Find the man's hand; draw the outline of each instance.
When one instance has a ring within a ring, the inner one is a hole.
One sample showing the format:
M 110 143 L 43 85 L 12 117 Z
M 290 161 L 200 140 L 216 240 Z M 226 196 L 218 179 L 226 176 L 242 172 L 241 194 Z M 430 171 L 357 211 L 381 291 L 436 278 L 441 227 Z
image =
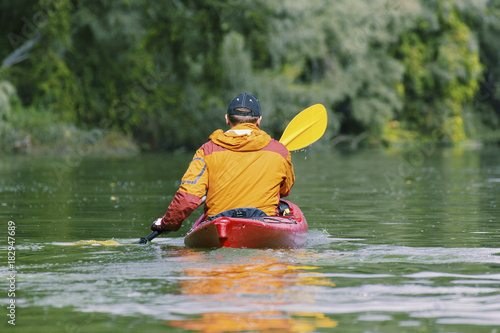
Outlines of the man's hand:
M 161 225 L 162 218 L 159 218 L 155 220 L 152 225 L 151 228 L 152 231 L 157 231 L 161 233 L 165 231 L 162 228 L 162 223 Z

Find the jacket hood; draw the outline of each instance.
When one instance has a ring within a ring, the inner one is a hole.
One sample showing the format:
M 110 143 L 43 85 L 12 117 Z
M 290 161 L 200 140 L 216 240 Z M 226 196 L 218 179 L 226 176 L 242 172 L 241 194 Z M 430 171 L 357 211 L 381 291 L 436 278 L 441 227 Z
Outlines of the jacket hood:
M 271 142 L 271 137 L 265 132 L 259 129 L 255 124 L 245 123 L 236 126 L 225 132 L 220 129 L 213 132 L 209 138 L 211 141 L 220 146 L 233 151 L 254 151 L 259 150 L 267 146 Z

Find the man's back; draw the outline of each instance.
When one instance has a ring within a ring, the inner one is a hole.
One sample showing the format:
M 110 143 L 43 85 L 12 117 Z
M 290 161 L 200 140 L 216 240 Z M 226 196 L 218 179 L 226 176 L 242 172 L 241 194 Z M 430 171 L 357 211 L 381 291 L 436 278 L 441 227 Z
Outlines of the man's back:
M 207 215 L 214 215 L 226 210 L 244 207 L 251 207 L 260 209 L 269 215 L 274 215 L 279 201 L 280 193 L 283 197 L 288 195 L 294 182 L 293 168 L 288 150 L 279 142 L 270 138 L 267 134 L 251 124 L 241 124 L 226 132 L 216 131 L 210 138 L 211 140 L 201 147 L 208 171 L 208 189 L 206 201 Z M 239 134 L 249 130 L 251 134 Z

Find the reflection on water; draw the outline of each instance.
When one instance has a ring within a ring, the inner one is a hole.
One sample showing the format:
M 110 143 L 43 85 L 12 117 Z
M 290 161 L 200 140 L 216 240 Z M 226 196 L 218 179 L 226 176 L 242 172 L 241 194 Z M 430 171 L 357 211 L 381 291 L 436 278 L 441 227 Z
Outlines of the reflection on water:
M 311 270 L 319 269 L 319 267 L 303 266 L 292 266 L 288 264 L 274 262 L 276 263 L 251 264 L 230 266 L 222 265 L 213 270 L 197 269 L 187 269 L 182 272 L 191 278 L 197 278 L 193 283 L 193 279 L 183 280 L 180 284 L 183 294 L 192 295 L 201 295 L 216 294 L 222 297 L 235 294 L 239 295 L 244 294 L 273 294 L 278 295 L 287 291 L 286 287 L 308 285 L 317 285 L 334 286 L 335 284 L 322 277 L 322 274 L 311 272 Z M 217 300 L 224 301 L 223 297 Z
M 238 265 L 220 265 L 210 269 L 202 268 L 188 268 L 183 270 L 184 277 L 179 284 L 181 294 L 188 296 L 198 296 L 195 301 L 201 303 L 195 307 L 204 308 L 204 303 L 218 302 L 222 304 L 235 304 L 231 312 L 207 312 L 198 317 L 182 320 L 169 321 L 170 325 L 184 329 L 205 332 L 226 332 L 256 330 L 262 331 L 273 330 L 280 330 L 294 332 L 310 332 L 320 328 L 331 328 L 337 326 L 338 322 L 330 319 L 321 313 L 296 312 L 273 310 L 281 304 L 287 304 L 294 299 L 304 299 L 308 295 L 300 286 L 336 286 L 320 273 L 316 272 L 320 267 L 287 264 L 286 262 L 273 262 L 274 258 L 264 253 L 254 257 L 246 258 L 250 262 L 262 262 Z M 236 304 L 244 298 L 245 307 L 239 310 Z M 258 309 L 258 311 L 242 312 L 249 308 Z M 204 252 L 199 252 L 201 258 Z M 312 297 L 309 302 L 315 302 Z
M 286 332 L 310 332 L 321 331 L 320 329 L 337 327 L 338 322 L 332 320 L 320 313 L 286 313 L 278 311 L 260 311 L 262 312 L 240 313 L 208 313 L 204 314 L 199 318 L 181 321 L 169 321 L 170 325 L 187 330 L 210 333 L 215 332 L 229 332 L 252 331 L 269 332 L 267 331 Z M 301 316 L 296 319 L 295 315 Z

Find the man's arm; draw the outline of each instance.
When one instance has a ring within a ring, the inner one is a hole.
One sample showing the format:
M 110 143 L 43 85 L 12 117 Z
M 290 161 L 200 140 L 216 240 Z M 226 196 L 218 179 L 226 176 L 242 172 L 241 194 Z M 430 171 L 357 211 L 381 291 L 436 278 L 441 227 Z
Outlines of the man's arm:
M 199 149 L 195 154 L 193 159 L 184 175 L 180 186 L 161 221 L 161 227 L 162 231 L 177 231 L 181 226 L 183 221 L 197 208 L 203 203 L 203 197 L 206 193 L 208 186 L 208 172 L 205 161 L 203 149 Z

